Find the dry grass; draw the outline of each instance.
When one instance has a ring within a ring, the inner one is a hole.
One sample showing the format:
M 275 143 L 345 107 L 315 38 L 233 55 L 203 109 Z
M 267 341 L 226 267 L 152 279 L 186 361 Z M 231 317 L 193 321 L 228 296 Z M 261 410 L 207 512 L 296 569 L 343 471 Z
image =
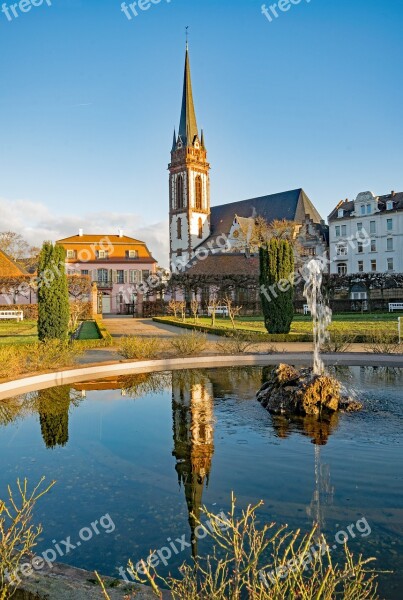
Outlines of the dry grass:
M 223 353 L 226 354 L 235 355 L 245 353 L 252 350 L 257 341 L 255 336 L 246 332 L 239 331 L 235 331 L 227 334 L 223 340 L 216 343 L 217 348 Z
M 371 352 L 375 354 L 398 354 L 403 352 L 403 345 L 398 342 L 396 336 L 392 336 L 380 331 L 372 334 L 369 342 L 367 343 L 365 348 L 367 352 Z

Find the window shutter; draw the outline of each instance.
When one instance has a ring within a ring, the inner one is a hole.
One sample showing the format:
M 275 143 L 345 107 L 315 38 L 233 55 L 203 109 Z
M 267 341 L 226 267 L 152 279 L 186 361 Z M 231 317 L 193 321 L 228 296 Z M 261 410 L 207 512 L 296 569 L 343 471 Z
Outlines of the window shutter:
M 125 269 L 124 271 L 124 283 L 127 283 L 128 281 L 128 273 Z
M 110 270 L 109 271 L 109 278 L 110 282 L 114 282 L 114 273 L 112 269 Z
M 96 282 L 98 278 L 97 277 L 97 270 L 92 270 L 91 273 L 91 278 L 94 283 L 95 280 Z

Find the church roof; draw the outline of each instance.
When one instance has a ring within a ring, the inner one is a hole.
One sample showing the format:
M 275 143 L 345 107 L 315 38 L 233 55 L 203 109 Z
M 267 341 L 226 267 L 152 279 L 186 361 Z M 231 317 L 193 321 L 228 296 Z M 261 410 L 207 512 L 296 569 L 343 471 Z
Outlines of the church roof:
M 180 136 L 184 145 L 188 145 L 193 144 L 194 139 L 198 134 L 198 130 L 195 109 L 194 105 L 192 88 L 190 64 L 188 47 L 186 47 L 183 93 L 181 114 L 179 131 L 178 135 Z
M 302 223 L 308 214 L 314 223 L 320 223 L 322 219 L 320 215 L 302 188 L 284 192 L 216 206 L 211 208 L 211 234 L 214 235 L 224 234 L 228 235 L 235 217 L 240 218 L 245 218 L 261 216 L 269 223 L 275 220 L 287 220 Z
M 230 276 L 247 276 L 253 278 L 258 277 L 259 271 L 259 256 L 246 257 L 244 253 L 225 253 L 221 254 L 210 254 L 203 260 L 195 260 L 185 272 L 194 275 L 219 275 L 223 277 Z

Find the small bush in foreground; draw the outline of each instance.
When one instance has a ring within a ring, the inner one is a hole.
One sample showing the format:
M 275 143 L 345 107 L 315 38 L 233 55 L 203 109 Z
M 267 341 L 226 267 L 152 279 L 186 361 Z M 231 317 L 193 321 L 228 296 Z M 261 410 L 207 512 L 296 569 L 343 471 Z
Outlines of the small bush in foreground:
M 54 340 L 48 340 L 48 341 L 31 344 L 26 351 L 27 355 L 27 371 L 39 371 L 66 367 L 74 365 L 78 357 L 82 352 L 77 345 L 66 341 Z
M 347 352 L 351 348 L 351 344 L 355 342 L 357 336 L 335 332 L 334 332 L 330 334 L 330 337 L 325 342 L 321 350 L 326 353 L 332 353 Z
M 191 333 L 182 334 L 170 339 L 170 343 L 171 347 L 175 350 L 176 354 L 180 356 L 187 356 L 194 355 L 200 352 L 204 351 L 207 345 L 207 338 L 206 334 L 203 334 L 196 331 L 192 331 Z
M 235 498 L 228 516 L 223 513 L 217 515 L 204 508 L 203 512 L 209 524 L 205 527 L 199 523 L 214 543 L 214 551 L 206 558 L 201 557 L 192 565 L 184 563 L 181 568 L 181 579 L 160 577 L 155 568 L 150 566 L 155 555 L 151 554 L 147 562 L 141 560 L 141 566 L 146 578 L 141 578 L 133 564 L 129 563 L 130 573 L 141 583 L 149 583 L 157 598 L 162 598 L 162 587 L 170 589 L 172 600 L 288 600 L 294 599 L 307 600 L 331 600 L 338 598 L 345 600 L 374 600 L 378 598 L 375 572 L 366 566 L 374 559 L 363 559 L 361 555 L 355 558 L 344 545 L 344 560 L 335 563 L 323 536 L 319 536 L 315 528 L 308 534 L 302 535 L 300 531 L 289 531 L 286 526 L 276 526 L 275 522 L 258 528 L 257 509 L 261 506 L 261 502 L 254 506 L 249 505 L 240 515 L 236 515 Z M 105 599 L 110 598 L 104 586 L 103 592 Z
M 371 352 L 375 354 L 395 354 L 399 353 L 403 351 L 403 347 L 393 335 L 393 337 L 381 331 L 371 334 L 370 340 L 367 344 L 365 348 L 367 352 Z
M 4 378 L 20 374 L 24 371 L 26 362 L 26 352 L 23 348 L 16 346 L 0 346 L 0 378 Z
M 216 343 L 218 349 L 225 354 L 235 355 L 244 353 L 252 349 L 253 345 L 258 341 L 254 335 L 246 332 L 238 331 L 234 331 L 227 335 L 225 341 L 221 341 Z
M 132 336 L 127 336 L 119 339 L 118 352 L 126 359 L 152 359 L 158 357 L 161 351 L 161 340 L 155 338 L 151 338 Z
M 43 488 L 44 477 L 32 491 L 28 492 L 28 484 L 26 479 L 22 482 L 17 479 L 17 494 L 14 494 L 10 486 L 8 486 L 8 500 L 0 498 L 0 600 L 11 598 L 15 590 L 15 586 L 18 581 L 18 570 L 22 562 L 26 562 L 26 558 L 36 545 L 38 537 L 43 533 L 40 525 L 36 526 L 32 525 L 33 510 L 37 501 L 48 492 L 55 482 Z

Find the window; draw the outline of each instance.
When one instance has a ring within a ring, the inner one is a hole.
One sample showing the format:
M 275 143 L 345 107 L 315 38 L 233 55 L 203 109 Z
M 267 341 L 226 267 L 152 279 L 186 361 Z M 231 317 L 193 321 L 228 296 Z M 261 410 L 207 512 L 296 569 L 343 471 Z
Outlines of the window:
M 138 258 L 138 252 L 135 250 L 130 250 L 126 253 L 127 257 L 127 258 L 134 259 Z
M 364 272 L 364 265 L 363 261 L 358 261 L 358 272 Z
M 394 205 L 393 201 L 389 201 L 391 200 L 387 201 L 386 205 L 386 209 L 389 210 L 393 210 L 394 206 Z
M 393 238 L 387 238 L 387 251 L 393 251 Z
M 362 242 L 358 242 L 357 247 L 358 253 L 363 253 L 363 244 Z
M 371 204 L 367 204 L 366 207 L 366 212 L 367 214 L 371 214 L 372 212 Z
M 362 222 L 358 222 L 357 225 L 357 231 L 360 231 L 358 232 L 362 231 L 363 227 L 363 223 Z
M 75 251 L 73 250 L 67 250 L 67 251 L 66 255 L 67 259 L 74 259 L 76 255 Z
M 338 212 L 338 217 L 340 218 L 344 217 L 344 209 L 339 209 Z
M 119 284 L 124 284 L 124 270 L 118 270 L 116 274 L 116 283 Z
M 387 231 L 392 231 L 393 229 L 393 219 L 389 218 L 391 219 L 387 219 Z
M 147 281 L 149 279 L 150 275 L 150 271 L 148 270 L 143 270 L 142 273 L 142 279 L 143 281 Z
M 108 283 L 109 278 L 108 271 L 107 269 L 98 269 L 98 283 Z
M 394 269 L 394 263 L 393 258 L 388 258 L 387 261 L 387 270 L 389 271 L 393 271 Z
M 195 206 L 196 210 L 202 210 L 203 206 L 202 197 L 202 179 L 200 175 L 197 175 L 195 181 Z
M 342 225 L 341 228 L 341 234 L 342 236 L 346 236 L 347 234 L 347 227 L 346 225 Z
M 375 234 L 376 232 L 376 222 L 374 221 L 370 221 L 370 234 Z
M 372 272 L 376 272 L 377 270 L 377 261 L 375 260 L 371 260 L 371 270 Z
M 201 218 L 199 218 L 198 221 L 198 238 L 201 239 L 203 238 L 203 222 Z
M 178 249 L 176 253 L 177 257 L 182 257 L 182 249 Z
M 176 208 L 181 210 L 184 206 L 184 192 L 183 177 L 184 176 L 180 175 L 177 177 L 176 186 Z
M 141 272 L 137 270 L 130 270 L 129 273 L 129 282 L 132 284 L 139 283 L 140 281 L 140 274 Z
M 371 240 L 370 247 L 370 251 L 372 252 L 376 252 L 377 250 L 376 240 L 372 239 Z
M 335 233 L 336 237 L 340 237 L 341 231 L 341 230 L 340 226 L 336 226 L 335 229 Z
M 347 256 L 347 250 L 348 252 L 347 246 L 343 244 L 340 244 L 336 246 L 336 252 L 337 256 Z
M 182 220 L 183 219 L 179 218 L 177 220 L 177 239 L 182 239 Z
M 97 251 L 97 258 L 100 259 L 107 259 L 108 257 L 108 253 L 109 252 L 100 250 L 101 251 Z
M 89 274 L 89 270 L 82 270 L 81 273 L 81 275 L 86 276 L 90 275 Z
M 367 292 L 351 292 L 351 300 L 367 300 L 368 295 Z
M 365 215 L 366 214 L 365 205 L 361 205 L 360 210 L 361 215 Z
M 342 276 L 347 274 L 347 264 L 345 263 L 340 263 L 338 266 L 338 274 Z

